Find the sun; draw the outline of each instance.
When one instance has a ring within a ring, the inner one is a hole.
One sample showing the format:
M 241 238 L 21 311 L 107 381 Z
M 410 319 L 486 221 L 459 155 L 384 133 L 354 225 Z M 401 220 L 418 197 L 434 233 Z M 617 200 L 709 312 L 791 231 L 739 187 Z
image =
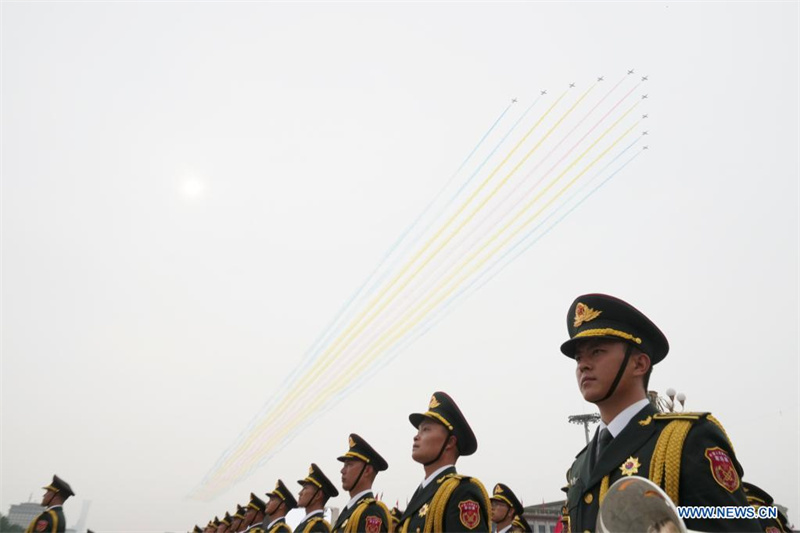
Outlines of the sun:
M 183 180 L 180 187 L 180 191 L 182 196 L 187 199 L 192 200 L 201 198 L 205 193 L 207 189 L 207 185 L 201 179 L 194 177 L 188 177 Z

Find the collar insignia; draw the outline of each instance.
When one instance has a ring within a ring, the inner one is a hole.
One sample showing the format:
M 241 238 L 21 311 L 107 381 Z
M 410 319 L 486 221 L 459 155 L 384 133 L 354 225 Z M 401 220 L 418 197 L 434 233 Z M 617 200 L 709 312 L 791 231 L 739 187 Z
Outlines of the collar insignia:
M 423 505 L 419 512 L 419 517 L 425 517 L 428 511 L 428 503 L 427 503 Z
M 638 421 L 638 424 L 642 426 L 646 426 L 650 424 L 652 421 L 652 416 L 648 416 L 646 419 Z
M 594 319 L 598 317 L 602 312 L 602 311 L 595 310 L 582 303 L 578 303 L 575 310 L 575 315 L 573 325 L 575 328 L 579 327 L 584 323 L 589 322 Z
M 632 476 L 638 473 L 638 470 L 641 465 L 638 458 L 630 456 L 620 467 L 622 475 L 628 476 Z

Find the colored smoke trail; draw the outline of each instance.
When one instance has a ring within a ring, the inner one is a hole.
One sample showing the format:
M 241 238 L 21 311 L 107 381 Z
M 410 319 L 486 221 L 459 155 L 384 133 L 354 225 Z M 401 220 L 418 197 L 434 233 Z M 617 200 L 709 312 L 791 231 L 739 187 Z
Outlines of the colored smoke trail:
M 296 368 L 210 470 L 191 496 L 209 500 L 244 478 L 277 453 L 314 420 L 346 396 L 444 318 L 460 302 L 485 285 L 638 156 L 631 157 L 621 166 L 611 170 L 614 163 L 638 141 L 623 145 L 640 122 L 630 117 L 642 101 L 623 106 L 638 86 L 633 78 L 625 78 L 597 101 L 591 100 L 596 83 L 577 96 L 567 89 L 536 117 L 527 118 L 536 101 L 516 118 L 511 104 L 499 115 L 447 182 L 388 250 L 376 268 L 346 302 L 301 359 Z M 629 86 L 625 95 L 612 105 L 605 100 L 622 83 Z M 551 157 L 555 162 L 540 176 L 538 168 Z M 597 109 L 600 117 L 591 126 L 584 123 Z M 595 180 L 601 184 L 584 193 Z M 525 134 L 516 133 L 521 125 Z M 505 121 L 514 123 L 503 128 Z

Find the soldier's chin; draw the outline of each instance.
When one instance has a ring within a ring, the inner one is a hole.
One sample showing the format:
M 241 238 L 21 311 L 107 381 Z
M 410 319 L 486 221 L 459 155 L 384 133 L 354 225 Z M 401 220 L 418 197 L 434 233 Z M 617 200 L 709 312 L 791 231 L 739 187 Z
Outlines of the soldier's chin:
M 585 401 L 592 403 L 596 403 L 598 401 L 602 398 L 602 394 L 590 385 L 585 387 L 581 388 L 581 393 Z
M 425 459 L 424 454 L 420 453 L 419 449 L 414 450 L 413 448 L 412 451 L 412 459 L 416 462 L 423 464 L 426 462 Z

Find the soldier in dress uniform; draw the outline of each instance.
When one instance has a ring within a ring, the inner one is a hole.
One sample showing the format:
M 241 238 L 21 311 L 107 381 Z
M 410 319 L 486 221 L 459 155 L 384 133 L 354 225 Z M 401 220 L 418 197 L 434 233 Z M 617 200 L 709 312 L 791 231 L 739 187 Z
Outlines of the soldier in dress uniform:
M 32 521 L 27 528 L 26 533 L 64 533 L 66 524 L 63 509 L 63 504 L 69 497 L 75 495 L 68 483 L 54 474 L 51 484 L 42 488 L 46 491 L 43 497 L 41 505 L 46 509 Z
M 459 457 L 473 454 L 477 449 L 477 441 L 473 432 L 457 405 L 450 396 L 442 392 L 436 392 L 432 395 L 427 412 L 410 414 L 409 420 L 418 431 L 413 441 L 412 458 L 424 466 L 425 478 L 413 495 L 401 518 L 401 533 L 446 532 L 470 531 L 475 532 L 489 532 L 491 528 L 489 512 L 490 506 L 488 494 L 479 479 L 457 475 L 455 465 Z
M 390 532 L 392 525 L 389 510 L 383 503 L 375 499 L 372 488 L 377 473 L 388 469 L 388 464 L 363 438 L 356 434 L 350 434 L 348 442 L 349 450 L 337 459 L 344 463 L 341 470 L 342 488 L 350 493 L 351 499 L 340 514 L 332 528 L 335 533 L 348 533 L 365 532 L 369 533 Z
M 643 476 L 660 485 L 677 505 L 741 506 L 748 504 L 741 483 L 742 469 L 734 454 L 733 447 L 721 424 L 708 413 L 660 413 L 648 400 L 646 394 L 652 367 L 666 357 L 669 348 L 666 337 L 652 321 L 628 303 L 608 295 L 588 294 L 577 298 L 569 308 L 567 322 L 570 339 L 560 346 L 563 354 L 575 360 L 578 386 L 584 399 L 598 406 L 601 418 L 600 426 L 590 444 L 579 453 L 567 474 L 568 483 L 566 524 L 572 532 L 592 531 L 595 527 L 599 508 L 611 483 L 624 476 Z M 757 520 L 686 519 L 686 527 L 698 531 L 758 531 Z
M 297 533 L 331 533 L 331 525 L 324 518 L 324 506 L 330 498 L 338 496 L 338 491 L 317 465 L 312 462 L 307 476 L 298 482 L 302 487 L 298 497 L 298 506 L 304 508 L 307 514 L 293 532 Z
M 242 523 L 245 532 L 250 533 L 265 533 L 262 524 L 265 517 L 266 503 L 254 494 L 250 492 L 250 499 L 246 508 L 245 517 Z
M 774 500 L 769 494 L 759 487 L 747 482 L 742 482 L 748 502 L 752 506 L 757 509 L 763 506 L 774 506 Z M 787 533 L 791 531 L 787 518 L 779 509 L 777 519 L 765 518 L 759 518 L 759 522 L 762 528 L 765 533 Z
M 298 503 L 282 481 L 280 479 L 276 482 L 275 489 L 271 492 L 266 494 L 269 498 L 266 509 L 266 513 L 270 521 L 266 527 L 266 533 L 292 533 L 292 529 L 286 522 L 285 517 L 288 512 L 298 506 Z
M 492 521 L 496 526 L 496 533 L 507 533 L 512 527 L 515 517 L 523 514 L 524 510 L 523 506 L 510 488 L 504 484 L 499 483 L 495 485 L 491 499 Z

